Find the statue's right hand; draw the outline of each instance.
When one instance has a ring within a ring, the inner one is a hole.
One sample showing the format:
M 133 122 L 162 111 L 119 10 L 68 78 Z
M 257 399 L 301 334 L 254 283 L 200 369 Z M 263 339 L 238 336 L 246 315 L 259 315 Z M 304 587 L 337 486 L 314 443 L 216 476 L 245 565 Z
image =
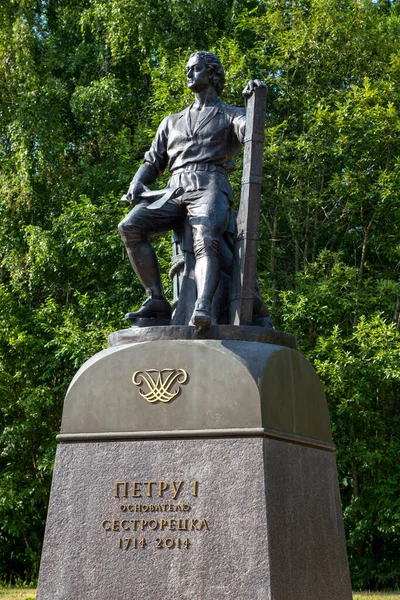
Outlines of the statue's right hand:
M 124 198 L 127 201 L 132 204 L 137 198 L 139 196 L 146 190 L 145 186 L 139 181 L 134 181 L 134 179 L 131 183 L 128 191 Z

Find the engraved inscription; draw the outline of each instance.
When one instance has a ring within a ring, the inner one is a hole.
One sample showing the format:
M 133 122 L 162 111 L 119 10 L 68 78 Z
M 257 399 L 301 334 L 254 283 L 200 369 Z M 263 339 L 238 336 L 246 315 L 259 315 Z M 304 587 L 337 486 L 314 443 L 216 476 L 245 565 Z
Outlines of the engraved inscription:
M 181 512 L 187 512 L 191 510 L 191 506 L 187 504 L 155 504 L 124 504 L 120 506 L 121 511 L 126 512 L 166 512 L 170 511 Z
M 131 482 L 127 481 L 118 481 L 114 483 L 113 494 L 115 498 L 126 497 L 135 497 L 133 498 L 144 497 L 150 498 L 157 497 L 161 498 L 168 497 L 175 501 L 183 489 L 190 488 L 190 495 L 194 497 L 198 496 L 198 481 L 194 480 L 185 486 L 183 481 L 177 481 L 173 480 L 165 481 L 149 481 L 135 481 Z
M 99 526 L 110 538 L 116 536 L 116 548 L 122 551 L 146 549 L 165 550 L 187 550 L 210 529 L 208 519 L 192 513 L 196 508 L 187 502 L 190 497 L 195 503 L 199 493 L 200 486 L 198 480 L 187 481 L 179 480 L 150 480 L 116 481 L 113 486 L 112 495 L 118 503 L 117 508 L 123 513 L 117 518 L 114 514 L 102 519 Z M 128 513 L 135 513 L 138 518 L 130 518 L 135 516 Z

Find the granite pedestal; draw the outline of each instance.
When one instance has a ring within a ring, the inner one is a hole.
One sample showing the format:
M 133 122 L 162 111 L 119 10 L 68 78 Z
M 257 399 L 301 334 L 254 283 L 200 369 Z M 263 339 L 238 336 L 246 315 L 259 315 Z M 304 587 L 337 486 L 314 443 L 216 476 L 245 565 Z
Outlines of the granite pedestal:
M 165 600 L 228 600 L 351 600 L 351 595 L 334 452 L 325 397 L 317 376 L 307 361 L 293 348 L 267 343 L 228 340 L 163 340 L 116 345 L 92 357 L 77 373 L 67 394 L 57 455 L 39 579 L 38 600 Z

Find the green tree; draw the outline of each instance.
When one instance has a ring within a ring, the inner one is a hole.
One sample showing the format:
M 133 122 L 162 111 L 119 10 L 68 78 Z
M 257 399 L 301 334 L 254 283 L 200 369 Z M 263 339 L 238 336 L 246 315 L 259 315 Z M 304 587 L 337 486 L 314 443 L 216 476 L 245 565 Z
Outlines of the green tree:
M 278 0 L 259 6 L 253 17 L 243 14 L 238 27 L 256 42 L 246 56 L 261 68 L 270 88 L 270 121 L 267 131 L 262 239 L 259 262 L 264 294 L 271 299 L 276 324 L 297 335 L 300 348 L 314 364 L 324 384 L 330 407 L 335 441 L 338 445 L 338 462 L 353 583 L 359 587 L 379 588 L 399 586 L 399 563 L 397 549 L 399 534 L 399 508 L 396 496 L 398 470 L 399 384 L 399 293 L 398 274 L 400 239 L 395 224 L 399 222 L 399 24 L 398 5 L 364 1 L 289 3 Z
M 353 581 L 358 587 L 398 587 L 399 508 L 396 494 L 398 487 L 399 352 L 400 296 L 398 281 L 399 249 L 399 123 L 400 18 L 398 2 L 364 0 L 202 0 L 195 2 L 160 0 L 3 0 L 0 22 L 0 324 L 0 540 L 0 574 L 32 578 L 36 574 L 63 398 L 71 377 L 84 360 L 105 345 L 108 332 L 123 327 L 123 313 L 141 302 L 142 290 L 131 271 L 115 226 L 128 209 L 120 201 L 162 118 L 190 103 L 182 66 L 192 50 L 211 49 L 220 54 L 228 76 L 223 100 L 241 106 L 241 91 L 251 74 L 266 80 L 269 87 L 259 261 L 260 282 L 277 327 L 296 334 L 300 348 L 314 364 L 324 384 L 332 416 Z M 169 241 L 163 237 L 155 242 L 163 265 L 165 288 L 171 289 L 168 281 Z M 240 168 L 233 178 L 233 189 L 239 198 Z

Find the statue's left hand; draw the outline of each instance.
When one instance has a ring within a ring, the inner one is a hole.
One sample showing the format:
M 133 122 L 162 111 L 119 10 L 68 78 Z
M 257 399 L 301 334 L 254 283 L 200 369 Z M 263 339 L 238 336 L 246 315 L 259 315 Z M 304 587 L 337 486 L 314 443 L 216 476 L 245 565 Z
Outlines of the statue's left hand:
M 267 87 L 266 83 L 260 80 L 256 79 L 255 80 L 251 79 L 250 79 L 248 83 L 244 89 L 242 93 L 246 100 L 251 96 L 255 88 L 262 87 L 267 88 Z

